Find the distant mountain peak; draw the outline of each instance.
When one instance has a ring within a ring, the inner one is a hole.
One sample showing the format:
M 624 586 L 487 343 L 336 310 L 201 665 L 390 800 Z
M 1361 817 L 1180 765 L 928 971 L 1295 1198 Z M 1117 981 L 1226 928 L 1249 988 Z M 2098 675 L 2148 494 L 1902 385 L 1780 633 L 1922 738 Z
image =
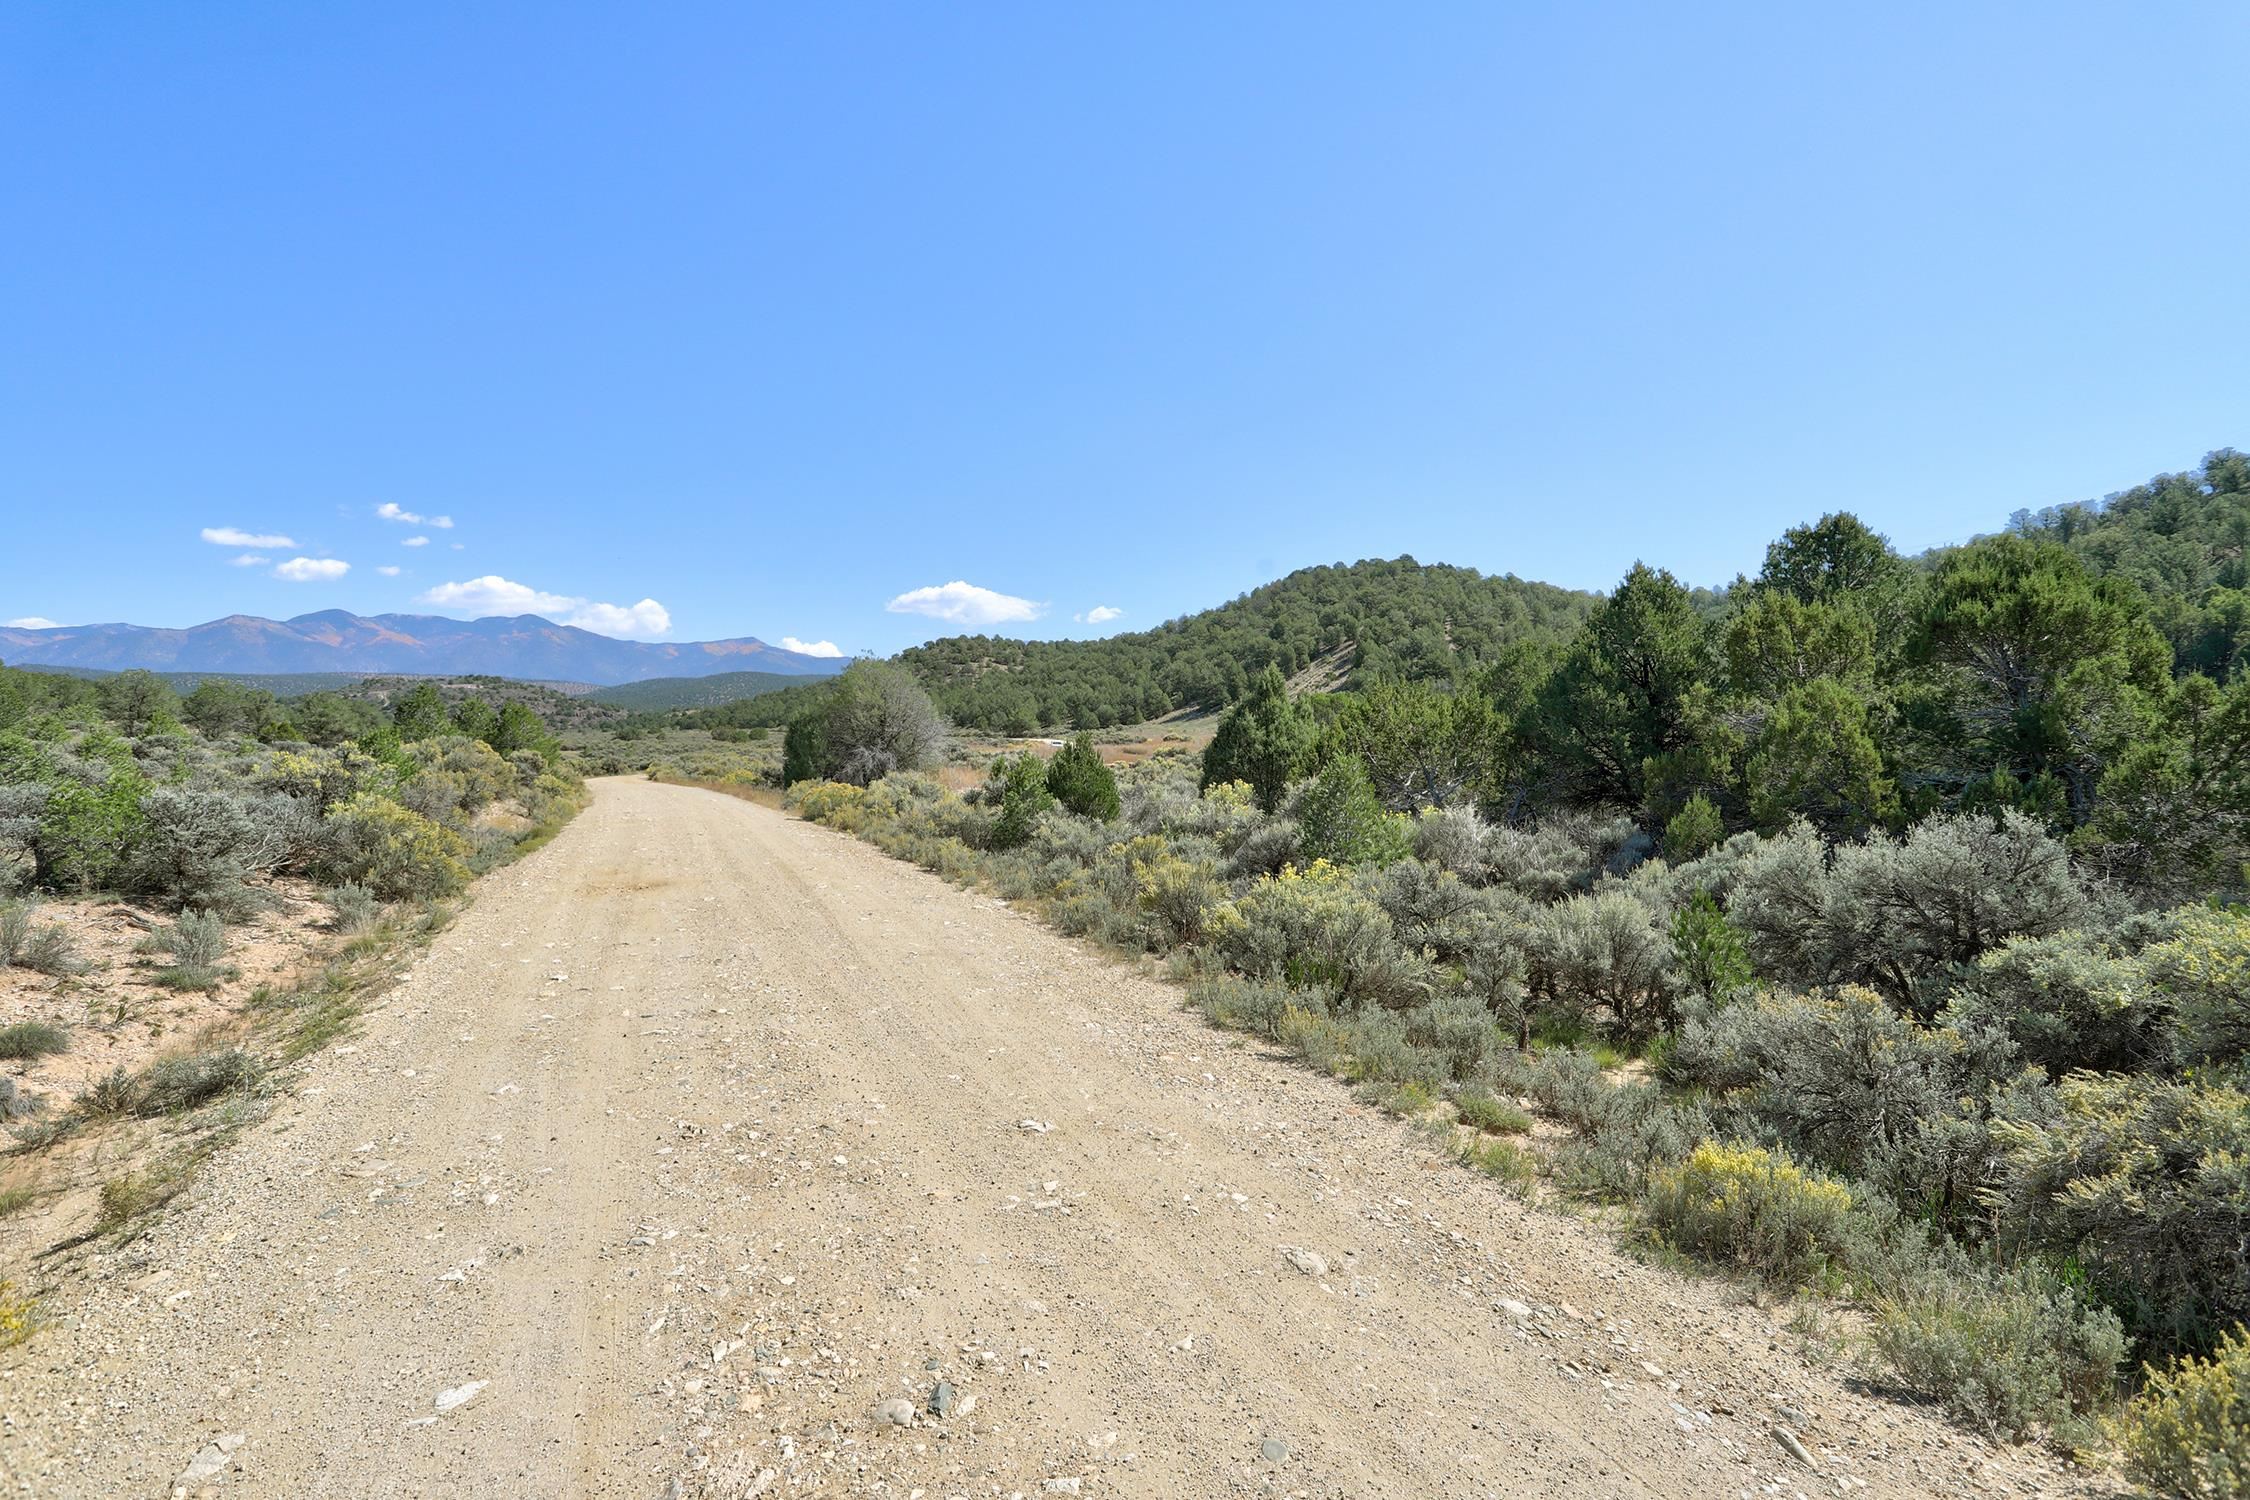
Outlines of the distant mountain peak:
M 366 617 L 335 608 L 278 620 L 239 613 L 180 630 L 122 624 L 44 629 L 0 627 L 0 658 L 14 664 L 101 669 L 271 673 L 338 672 L 473 675 L 614 685 L 660 677 L 699 676 L 747 670 L 813 677 L 835 674 L 845 662 L 787 651 L 751 637 L 695 642 L 643 642 L 615 639 L 533 615 L 495 616 L 465 622 L 442 616 L 391 614 Z

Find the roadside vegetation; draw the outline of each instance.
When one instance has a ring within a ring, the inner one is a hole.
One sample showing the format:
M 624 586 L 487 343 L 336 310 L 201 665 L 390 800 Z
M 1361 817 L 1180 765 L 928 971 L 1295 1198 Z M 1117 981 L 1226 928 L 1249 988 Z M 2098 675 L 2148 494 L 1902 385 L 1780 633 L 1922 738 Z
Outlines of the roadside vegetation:
M 1564 639 L 1517 638 L 1475 673 L 1443 683 L 1371 672 L 1356 692 L 1308 702 L 1273 659 L 1240 692 L 1203 759 L 1170 755 L 1114 773 L 1082 738 L 1052 761 L 1008 754 L 958 793 L 932 775 L 939 753 L 927 733 L 868 735 L 863 691 L 883 702 L 885 724 L 936 722 L 903 674 L 810 698 L 788 729 L 792 806 L 908 860 L 1036 909 L 1061 930 L 1162 959 L 1214 1022 L 1256 1033 L 1398 1111 L 1448 1128 L 1466 1161 L 1527 1189 L 1605 1206 L 1651 1248 L 1796 1294 L 1849 1300 L 1872 1377 L 1994 1434 L 2089 1452 L 2119 1446 L 2146 1482 L 2177 1495 L 2243 1494 L 2242 1336 L 2250 1301 L 2250 983 L 2250 685 L 2238 671 L 2250 463 L 2228 452 L 2095 509 L 2020 517 L 2010 532 L 1917 562 L 1842 515 L 1778 539 L 1758 575 L 1709 600 L 1639 566 Z
M 68 1188 L 70 1173 L 101 1159 L 97 1220 L 78 1240 L 128 1231 L 189 1185 L 195 1165 L 234 1129 L 257 1116 L 276 1069 L 338 1035 L 420 941 L 442 928 L 470 880 L 549 839 L 584 802 L 584 785 L 543 720 L 521 697 L 490 701 L 451 684 L 400 684 L 384 701 L 325 693 L 290 702 L 225 679 L 205 678 L 184 699 L 153 674 L 130 672 L 94 679 L 0 668 L 0 977 L 25 976 L 7 990 L 10 1010 L 38 1012 L 0 1025 L 0 1119 L 13 1131 L 8 1212 Z M 143 1063 L 95 1072 L 74 1091 L 44 1092 L 40 1063 L 115 1044 L 126 1011 L 92 1004 L 94 982 L 111 995 L 134 983 L 189 995 L 213 994 L 195 1033 L 157 1045 Z M 240 935 L 285 908 L 324 915 L 311 968 L 252 985 L 241 970 Z M 80 951 L 66 918 L 97 913 L 111 926 L 143 934 L 102 963 Z M 138 1120 L 164 1125 L 88 1152 L 57 1149 Z M 32 1326 L 22 1308 L 12 1325 L 0 1304 L 0 1342 Z

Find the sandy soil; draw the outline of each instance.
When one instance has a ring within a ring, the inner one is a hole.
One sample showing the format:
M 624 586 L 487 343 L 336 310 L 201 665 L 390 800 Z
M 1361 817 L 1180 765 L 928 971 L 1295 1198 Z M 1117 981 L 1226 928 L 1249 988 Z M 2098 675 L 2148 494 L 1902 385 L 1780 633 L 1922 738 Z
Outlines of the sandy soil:
M 20 968 L 0 968 L 0 1026 L 33 1019 L 61 1024 L 71 1031 L 71 1050 L 39 1059 L 0 1063 L 21 1088 L 60 1109 L 99 1076 L 119 1066 L 133 1072 L 167 1051 L 192 1050 L 213 1035 L 228 1035 L 248 996 L 261 984 L 283 982 L 303 968 L 325 936 L 331 913 L 312 882 L 286 879 L 266 888 L 273 905 L 228 928 L 224 983 L 211 992 L 169 990 L 154 978 L 171 960 L 162 954 L 137 952 L 135 948 L 172 919 L 169 914 L 108 901 L 47 901 L 35 908 L 34 925 L 60 924 L 70 932 L 84 970 L 73 975 L 48 976 Z
M 735 798 L 612 780 L 554 845 L 494 877 L 356 1038 L 311 1064 L 297 1095 L 214 1165 L 192 1197 L 144 1240 L 96 1255 L 45 1335 L 0 1358 L 0 1473 L 33 1496 L 899 1496 L 1531 1496 L 2061 1493 L 2073 1482 L 2033 1454 L 1995 1449 L 1809 1365 L 1774 1319 L 1728 1288 L 1635 1263 L 1594 1226 L 1523 1205 L 1324 1080 L 1183 1013 L 1177 992 L 851 840 Z M 1785 1451 L 1776 1424 L 1802 1432 L 1804 1459 Z

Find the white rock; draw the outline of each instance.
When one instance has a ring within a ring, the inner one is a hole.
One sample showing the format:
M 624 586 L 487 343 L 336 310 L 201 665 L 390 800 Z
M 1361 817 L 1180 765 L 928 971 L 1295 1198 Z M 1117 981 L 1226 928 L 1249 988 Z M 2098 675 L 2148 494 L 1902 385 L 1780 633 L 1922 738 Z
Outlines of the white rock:
M 1293 1267 L 1304 1274 L 1317 1278 L 1328 1276 L 1329 1268 L 1325 1258 L 1312 1250 L 1292 1246 L 1282 1248 L 1282 1256 Z
M 182 1487 L 196 1485 L 214 1477 L 226 1468 L 231 1461 L 233 1453 L 246 1441 L 246 1434 L 235 1433 L 221 1435 L 197 1453 L 178 1477 L 176 1484 Z
M 913 1427 L 916 1421 L 915 1409 L 912 1403 L 902 1398 L 893 1397 L 877 1402 L 870 1412 L 870 1418 L 878 1426 Z
M 443 1390 L 436 1396 L 435 1405 L 438 1413 L 443 1414 L 458 1408 L 476 1397 L 490 1382 L 483 1380 L 478 1380 Z

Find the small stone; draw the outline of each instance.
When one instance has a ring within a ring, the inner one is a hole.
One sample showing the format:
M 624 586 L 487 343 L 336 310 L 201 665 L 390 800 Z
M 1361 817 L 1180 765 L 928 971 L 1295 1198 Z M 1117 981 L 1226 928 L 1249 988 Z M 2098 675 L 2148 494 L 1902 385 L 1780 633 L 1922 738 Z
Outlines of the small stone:
M 1785 1426 L 1776 1425 L 1772 1429 L 1772 1435 L 1780 1446 L 1794 1458 L 1810 1467 L 1817 1469 L 1819 1464 L 1795 1432 Z
M 1279 1438 L 1269 1437 L 1261 1442 L 1260 1449 L 1262 1457 L 1269 1462 L 1278 1463 L 1286 1461 L 1290 1453 L 1285 1442 Z
M 217 1475 L 227 1467 L 235 1450 L 246 1441 L 246 1434 L 222 1434 L 194 1456 L 175 1482 L 177 1486 L 184 1487 L 198 1484 Z
M 879 1426 L 911 1427 L 915 1425 L 916 1415 L 913 1404 L 903 1398 L 893 1397 L 878 1402 L 870 1412 L 871 1419 Z
M 1643 1361 L 1640 1366 L 1649 1377 L 1660 1379 L 1664 1377 L 1664 1371 L 1660 1366 L 1651 1361 Z
M 1284 1247 L 1282 1251 L 1283 1258 L 1299 1272 L 1315 1278 L 1321 1278 L 1327 1276 L 1329 1268 L 1325 1258 L 1316 1252 L 1300 1247 Z
M 1075 1477 L 1057 1477 L 1044 1480 L 1041 1487 L 1043 1493 L 1062 1495 L 1077 1495 L 1081 1493 L 1081 1481 Z
M 941 1380 L 936 1383 L 929 1400 L 929 1410 L 935 1415 L 941 1418 L 947 1418 L 953 1414 L 957 1404 L 956 1392 L 949 1382 Z
M 1514 1299 L 1502 1298 L 1497 1300 L 1496 1306 L 1510 1317 L 1518 1321 L 1528 1321 L 1534 1316 L 1534 1309 L 1528 1304 Z

